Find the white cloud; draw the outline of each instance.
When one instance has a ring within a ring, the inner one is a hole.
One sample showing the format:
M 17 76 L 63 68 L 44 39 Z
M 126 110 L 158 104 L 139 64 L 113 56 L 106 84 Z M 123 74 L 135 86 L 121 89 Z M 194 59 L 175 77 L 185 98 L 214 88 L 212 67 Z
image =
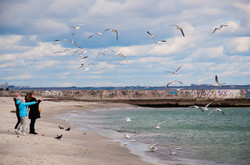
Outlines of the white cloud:
M 234 38 L 230 40 L 230 44 L 229 44 L 231 48 L 231 53 L 245 53 L 249 52 L 250 44 L 250 37 L 236 37 L 238 38 Z
M 21 74 L 23 75 L 17 75 L 11 76 L 3 77 L 3 79 L 8 80 L 18 80 L 21 79 L 19 80 L 30 79 L 34 79 L 35 77 L 31 75 L 25 74 Z

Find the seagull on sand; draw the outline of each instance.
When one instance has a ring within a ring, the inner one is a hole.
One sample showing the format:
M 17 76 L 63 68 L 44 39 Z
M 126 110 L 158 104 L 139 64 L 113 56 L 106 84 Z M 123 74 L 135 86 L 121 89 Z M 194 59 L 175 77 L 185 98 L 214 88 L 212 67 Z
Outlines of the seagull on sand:
M 174 149 L 168 148 L 170 152 L 170 155 L 176 155 L 178 153 L 175 151 L 182 149 L 180 148 L 176 148 Z
M 218 111 L 222 113 L 224 116 L 225 114 L 220 108 L 216 108 L 216 109 L 211 110 L 209 114 L 207 115 L 209 115 L 213 112 Z
M 64 127 L 61 127 L 59 124 L 59 129 L 64 129 Z
M 157 143 L 156 144 L 150 145 L 148 147 L 151 152 L 155 152 L 157 150 L 156 146 L 160 144 Z
M 55 138 L 60 140 L 62 138 L 63 134 L 59 135 L 61 136 L 56 136 Z
M 225 27 L 229 25 L 222 25 L 224 24 L 220 25 L 219 27 L 215 27 L 215 28 L 212 33 L 213 35 L 217 30 L 221 30 L 224 26 Z
M 175 75 L 179 74 L 178 73 L 178 72 L 182 66 L 183 65 L 179 66 L 176 70 L 177 71 L 165 71 L 171 73 Z
M 208 106 L 212 103 L 213 103 L 213 101 L 209 103 L 204 107 L 195 105 L 188 107 L 191 108 L 195 108 L 199 109 L 203 112 L 207 111 L 208 110 Z
M 66 130 L 65 128 L 65 131 L 70 131 L 70 127 L 69 126 Z
M 185 37 L 183 29 L 179 26 L 174 24 L 174 25 L 171 26 L 176 26 L 176 28 L 178 31 L 179 29 L 182 34 L 184 38 Z
M 220 87 L 224 84 L 226 83 L 219 83 L 218 78 L 217 74 L 216 76 L 215 74 L 215 82 L 216 82 L 215 86 L 219 86 Z
M 157 37 L 153 35 L 148 31 L 147 32 L 149 36 L 149 38 L 153 39 L 153 38 Z
M 116 38 L 118 41 L 118 30 L 113 28 L 108 28 L 103 31 L 105 32 L 109 30 L 113 30 L 111 31 L 116 33 Z
M 162 128 L 159 126 L 167 121 L 163 121 L 158 123 L 154 126 L 154 128 L 158 129 Z

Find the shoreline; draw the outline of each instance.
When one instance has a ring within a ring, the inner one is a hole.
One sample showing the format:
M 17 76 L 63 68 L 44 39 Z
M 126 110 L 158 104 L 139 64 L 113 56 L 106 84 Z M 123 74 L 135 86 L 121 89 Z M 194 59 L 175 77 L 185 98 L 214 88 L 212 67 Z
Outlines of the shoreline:
M 17 119 L 15 113 L 11 113 L 11 111 L 15 110 L 14 102 L 12 97 L 0 97 L 0 116 L 2 124 L 0 126 L 0 164 L 14 165 L 15 164 L 82 164 L 90 165 L 94 164 L 113 165 L 122 164 L 152 165 L 154 164 L 142 160 L 138 155 L 131 153 L 129 149 L 123 147 L 117 142 L 111 139 L 101 135 L 97 132 L 76 130 L 73 126 L 69 132 L 58 129 L 59 124 L 65 128 L 70 126 L 68 122 L 56 118 L 56 115 L 68 113 L 74 110 L 82 110 L 87 111 L 93 109 L 97 109 L 98 107 L 107 108 L 129 106 L 125 104 L 99 103 L 93 102 L 71 101 L 56 102 L 48 101 L 41 101 L 40 108 L 42 109 L 41 118 L 36 121 L 36 131 L 40 134 L 36 135 L 28 134 L 25 136 L 15 134 L 13 130 Z M 26 133 L 28 133 L 29 124 L 30 120 L 28 118 L 26 126 Z M 63 134 L 62 140 L 58 140 L 53 137 Z M 46 98 L 38 97 L 37 98 L 42 100 Z

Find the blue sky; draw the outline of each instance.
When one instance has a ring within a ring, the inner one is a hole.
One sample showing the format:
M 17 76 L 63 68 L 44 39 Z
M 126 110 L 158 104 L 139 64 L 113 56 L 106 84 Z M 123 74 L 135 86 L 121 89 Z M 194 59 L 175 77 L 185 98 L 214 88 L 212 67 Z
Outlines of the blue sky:
M 185 85 L 196 84 L 215 84 L 214 76 L 218 75 L 219 81 L 231 85 L 250 85 L 250 4 L 249 0 L 166 0 L 61 0 L 0 0 L 0 84 L 7 82 L 12 85 L 38 87 L 97 86 L 164 86 L 170 81 L 179 80 Z M 53 40 L 62 39 L 71 40 L 73 31 L 72 26 L 78 26 L 85 25 L 79 29 L 75 30 L 74 41 L 87 52 L 81 55 L 89 57 L 82 59 L 75 52 L 78 48 L 69 42 L 57 42 Z M 179 25 L 185 33 L 185 37 L 177 30 L 173 24 Z M 182 65 L 177 76 L 165 71 L 173 71 Z M 215 27 L 219 27 L 222 23 L 228 25 L 212 34 Z M 104 32 L 108 28 L 118 29 L 118 41 L 115 32 L 110 31 Z M 102 35 L 96 35 L 89 39 L 88 36 L 100 31 Z M 152 42 L 167 40 L 167 43 L 156 44 Z M 147 31 L 157 37 L 150 39 Z M 54 53 L 66 49 L 71 50 L 64 53 Z M 120 53 L 126 55 L 127 59 L 116 55 Z M 90 67 L 79 68 L 82 64 Z M 97 55 L 104 52 L 105 55 Z

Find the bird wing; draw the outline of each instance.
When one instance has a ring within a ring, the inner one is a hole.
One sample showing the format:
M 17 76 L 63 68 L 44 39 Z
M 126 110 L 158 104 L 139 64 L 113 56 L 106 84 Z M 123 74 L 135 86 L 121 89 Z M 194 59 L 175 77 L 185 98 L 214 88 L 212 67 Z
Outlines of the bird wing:
M 105 32 L 111 29 L 112 28 L 108 28 L 103 31 Z
M 203 108 L 199 106 L 197 107 L 203 112 L 204 112 Z
M 116 31 L 116 38 L 118 41 L 118 31 L 116 29 L 115 33 Z
M 147 32 L 151 37 L 152 35 L 148 30 Z
M 182 65 L 176 69 L 176 72 L 178 72 L 178 71 L 182 66 Z
M 165 71 L 173 74 L 175 73 L 172 71 Z
M 212 34 L 216 32 L 215 31 L 219 30 L 218 29 L 217 27 L 213 30 Z
M 221 111 L 224 116 L 226 114 L 222 111 Z
M 215 80 L 217 84 L 219 84 L 218 77 L 219 76 L 215 75 Z
M 179 82 L 177 83 L 183 84 L 183 82 L 175 80 L 174 82 Z
M 88 37 L 89 38 L 91 38 L 95 35 L 93 34 Z
M 112 29 L 112 32 L 116 32 L 116 38 L 118 41 L 118 31 L 116 29 Z
M 198 108 L 198 106 L 196 105 L 191 105 L 193 106 L 189 106 L 189 108 Z
M 215 108 L 213 111 L 212 109 L 208 115 L 209 115 L 213 112 L 217 110 Z
M 207 108 L 212 102 L 213 104 L 213 101 L 209 103 L 204 107 Z
M 167 87 L 174 82 L 169 82 L 166 84 L 166 88 Z
M 74 30 L 72 33 L 72 39 L 71 41 L 73 44 L 74 40 Z
M 180 28 L 181 34 L 182 32 L 183 37 L 185 37 L 184 32 L 182 28 Z

